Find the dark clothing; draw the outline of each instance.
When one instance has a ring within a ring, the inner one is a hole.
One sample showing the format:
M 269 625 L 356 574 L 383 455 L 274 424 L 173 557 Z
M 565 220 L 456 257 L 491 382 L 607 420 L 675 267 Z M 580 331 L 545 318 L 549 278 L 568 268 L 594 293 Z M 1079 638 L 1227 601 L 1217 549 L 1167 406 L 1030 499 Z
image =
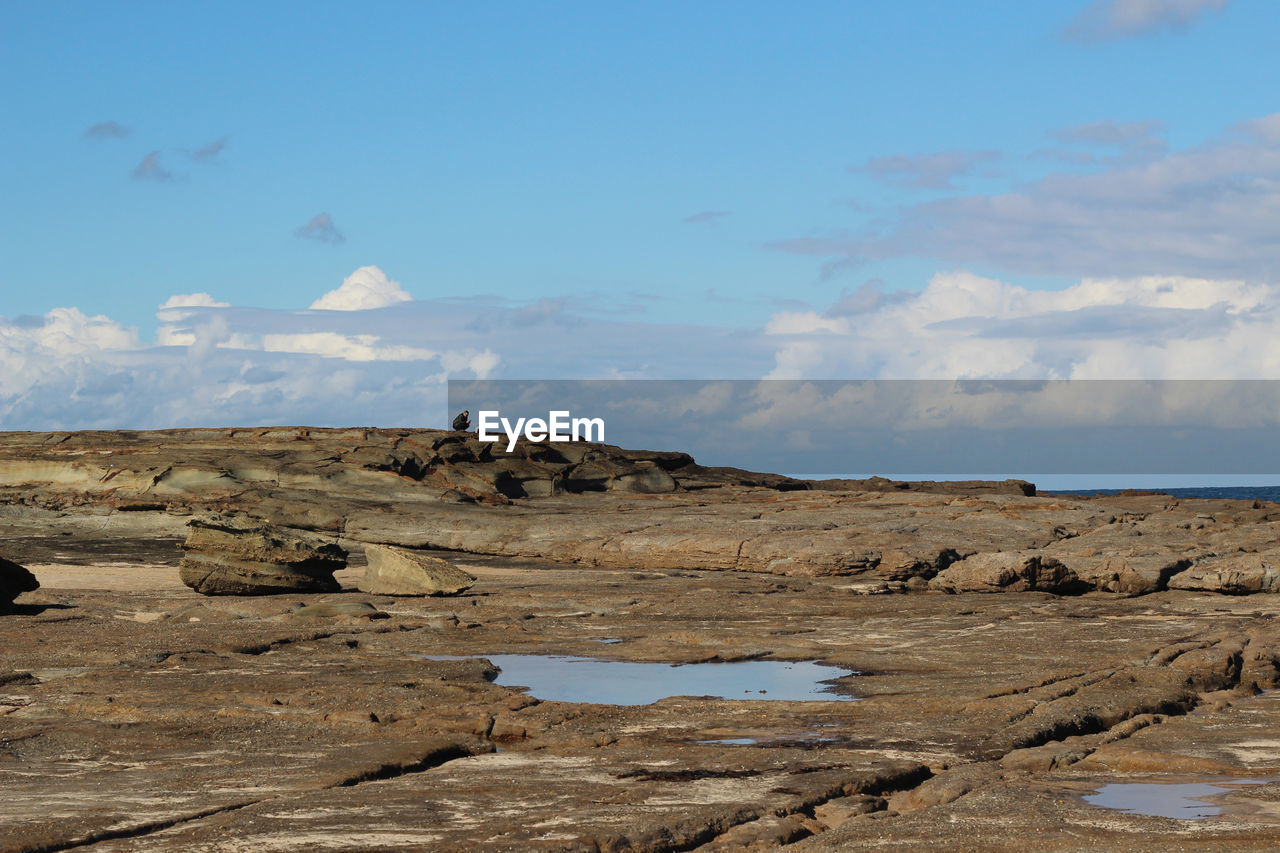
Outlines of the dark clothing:
M 456 416 L 452 423 L 452 429 L 460 431 L 464 431 L 468 430 L 470 426 L 470 422 L 468 413 L 464 412 Z

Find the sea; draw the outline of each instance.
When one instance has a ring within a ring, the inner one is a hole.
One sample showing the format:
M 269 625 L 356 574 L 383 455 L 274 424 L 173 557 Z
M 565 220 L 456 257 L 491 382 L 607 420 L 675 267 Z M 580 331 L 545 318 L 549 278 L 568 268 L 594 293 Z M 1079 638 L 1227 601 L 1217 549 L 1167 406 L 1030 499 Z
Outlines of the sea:
M 1035 483 L 1039 494 L 1071 494 L 1085 496 L 1116 494 L 1134 490 L 1158 492 L 1182 498 L 1252 500 L 1280 502 L 1280 475 L 1203 475 L 1199 476 L 1135 475 L 924 475 L 880 475 L 890 480 L 994 480 L 1017 479 Z M 790 476 L 806 479 L 864 479 L 877 475 L 863 474 L 795 474 Z
M 1224 486 L 1202 487 L 1166 487 L 1142 490 L 1162 492 L 1180 498 L 1251 500 L 1280 502 L 1280 485 L 1268 486 Z M 1116 494 L 1126 490 L 1118 489 L 1084 489 L 1050 490 L 1037 487 L 1038 492 L 1042 494 L 1055 494 L 1064 493 L 1084 496 Z

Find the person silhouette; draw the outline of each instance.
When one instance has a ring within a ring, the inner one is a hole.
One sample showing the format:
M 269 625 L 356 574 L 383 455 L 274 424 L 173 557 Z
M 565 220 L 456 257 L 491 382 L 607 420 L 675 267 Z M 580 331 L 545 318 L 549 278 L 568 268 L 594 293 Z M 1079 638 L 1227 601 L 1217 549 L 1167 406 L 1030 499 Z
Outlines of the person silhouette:
M 465 410 L 454 418 L 452 425 L 453 430 L 460 431 L 467 431 L 470 427 L 469 410 Z

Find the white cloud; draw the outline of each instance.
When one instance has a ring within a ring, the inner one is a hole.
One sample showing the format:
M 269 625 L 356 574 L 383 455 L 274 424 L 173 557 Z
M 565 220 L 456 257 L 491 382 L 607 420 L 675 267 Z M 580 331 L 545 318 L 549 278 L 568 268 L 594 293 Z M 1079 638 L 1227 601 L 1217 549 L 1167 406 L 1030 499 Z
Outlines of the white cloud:
M 319 332 L 303 334 L 269 334 L 262 337 L 261 347 L 262 351 L 320 355 L 326 358 L 338 358 L 356 362 L 385 360 L 390 361 L 410 361 L 435 359 L 439 354 L 433 350 L 408 346 L 379 346 L 380 337 L 373 335 L 359 335 L 351 336 L 330 332 Z
M 379 267 L 370 265 L 359 268 L 344 280 L 340 287 L 327 293 L 309 306 L 313 310 L 357 311 L 380 308 L 402 302 L 411 301 L 413 297 L 403 289 L 399 283 L 389 279 Z
M 55 308 L 41 318 L 0 319 L 0 401 L 22 395 L 52 379 L 65 378 L 72 380 L 92 374 L 96 363 L 101 357 L 133 351 L 141 346 L 136 329 L 124 326 L 102 315 L 90 317 L 75 308 Z
M 446 380 L 506 376 L 675 376 L 760 376 L 772 361 L 759 335 L 729 330 L 598 320 L 547 308 L 553 303 L 511 304 L 492 298 L 397 302 L 398 311 L 278 310 L 208 304 L 217 301 L 187 294 L 165 302 L 154 344 L 140 342 L 136 333 L 104 317 L 88 318 L 74 309 L 60 309 L 43 318 L 0 319 L 0 429 L 139 428 L 210 425 L 292 423 L 446 426 Z
M 176 294 L 168 298 L 164 303 L 159 306 L 159 310 L 182 307 L 229 307 L 230 303 L 217 301 L 210 294 L 203 292 L 188 294 Z
M 1090 378 L 1280 378 L 1280 288 L 1270 285 L 1169 276 L 1128 279 L 1088 279 L 1058 291 L 1032 290 L 962 271 L 935 275 L 924 290 L 881 302 L 874 310 L 853 314 L 782 312 L 770 321 L 765 333 L 778 342 L 772 378 Z

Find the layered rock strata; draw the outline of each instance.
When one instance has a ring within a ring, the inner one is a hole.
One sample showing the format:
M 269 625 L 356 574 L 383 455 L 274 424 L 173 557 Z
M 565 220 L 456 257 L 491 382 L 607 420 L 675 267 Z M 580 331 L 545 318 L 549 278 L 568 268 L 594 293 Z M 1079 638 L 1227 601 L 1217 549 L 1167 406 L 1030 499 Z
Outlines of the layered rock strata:
M 921 591 L 956 562 L 970 559 L 962 571 L 1020 560 L 1014 575 L 963 581 L 965 590 L 1053 589 L 1057 594 L 1093 590 L 1132 597 L 1178 587 L 1240 595 L 1277 589 L 1271 556 L 1280 552 L 1280 505 L 1264 502 L 1181 500 L 1160 493 L 1101 496 L 1037 495 L 1025 482 L 914 484 L 907 490 L 887 480 L 814 482 L 697 464 L 684 453 L 630 450 L 598 444 L 517 445 L 513 454 L 465 434 L 427 430 L 280 428 L 132 432 L 0 434 L 0 517 L 45 519 L 67 530 L 150 532 L 157 539 L 186 535 L 185 522 L 204 513 L 243 513 L 265 524 L 339 540 L 354 549 L 370 544 L 560 561 L 600 567 L 753 571 L 792 576 L 850 576 L 872 591 Z M 938 582 L 934 589 L 959 590 L 959 569 Z
M 318 537 L 287 531 L 239 518 L 193 519 L 189 524 L 190 532 L 182 547 L 186 553 L 179 566 L 179 574 L 183 583 L 204 595 L 264 595 L 294 592 L 333 592 L 341 588 L 332 574 L 346 565 L 347 552 L 336 544 L 323 542 Z

